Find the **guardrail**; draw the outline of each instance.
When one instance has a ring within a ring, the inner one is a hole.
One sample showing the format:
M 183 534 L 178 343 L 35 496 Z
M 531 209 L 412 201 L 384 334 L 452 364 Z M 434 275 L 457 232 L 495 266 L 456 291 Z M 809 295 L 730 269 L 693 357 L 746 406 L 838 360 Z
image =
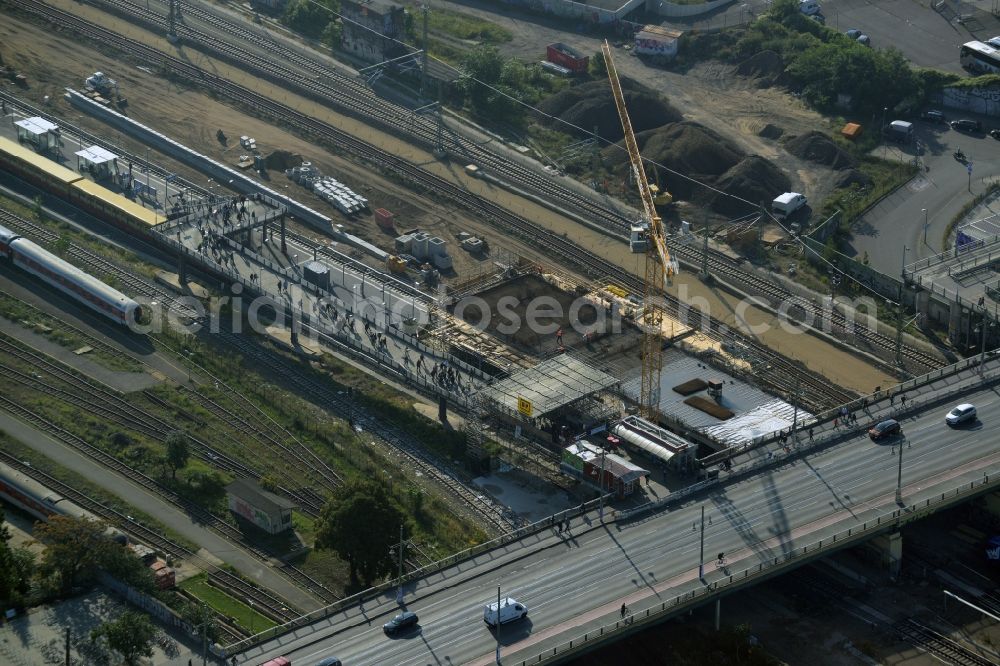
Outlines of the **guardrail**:
M 489 551 L 503 547 L 531 535 L 552 527 L 564 521 L 585 515 L 599 506 L 602 500 L 606 503 L 613 494 L 609 494 L 602 498 L 595 499 L 515 530 L 489 541 L 459 552 L 406 574 L 401 578 L 401 584 L 406 584 L 472 559 Z M 326 618 L 363 602 L 393 591 L 400 583 L 400 579 L 395 578 L 311 612 L 288 622 L 224 647 L 222 651 L 224 656 L 238 654 L 259 644 L 273 639 L 302 627 Z
M 564 660 L 573 654 L 593 650 L 601 643 L 612 642 L 639 629 L 656 624 L 705 602 L 722 590 L 744 587 L 774 575 L 797 561 L 803 563 L 831 551 L 868 539 L 876 534 L 915 520 L 946 506 L 960 502 L 1000 486 L 1000 477 L 994 475 L 994 481 L 986 473 L 981 479 L 971 481 L 912 505 L 881 514 L 856 526 L 834 533 L 831 537 L 819 540 L 733 573 L 727 566 L 717 570 L 722 573 L 714 576 L 706 573 L 704 586 L 676 596 L 672 600 L 652 604 L 624 618 L 572 638 L 527 659 L 505 663 L 527 666 L 555 659 Z

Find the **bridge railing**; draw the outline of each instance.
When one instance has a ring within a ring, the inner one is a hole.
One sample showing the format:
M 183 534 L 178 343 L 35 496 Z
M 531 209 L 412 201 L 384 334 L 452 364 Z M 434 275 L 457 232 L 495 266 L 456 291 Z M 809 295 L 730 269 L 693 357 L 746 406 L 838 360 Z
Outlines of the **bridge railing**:
M 405 574 L 402 579 L 403 585 L 472 559 L 491 550 L 498 549 L 531 535 L 552 527 L 566 520 L 584 515 L 598 508 L 602 500 L 607 504 L 611 493 L 602 498 L 595 499 L 507 533 L 492 540 L 462 551 Z M 221 650 L 222 657 L 237 654 L 255 646 L 336 614 L 354 606 L 392 592 L 399 583 L 399 579 L 393 579 L 373 587 L 255 635 L 226 646 Z M 608 514 L 613 514 L 612 510 L 607 509 Z
M 564 660 L 574 653 L 594 649 L 602 642 L 610 642 L 704 603 L 721 590 L 749 585 L 777 573 L 791 562 L 805 558 L 812 559 L 828 552 L 868 539 L 878 533 L 912 521 L 945 507 L 989 491 L 1000 485 L 1000 475 L 990 476 L 984 473 L 983 477 L 963 484 L 911 505 L 878 514 L 871 519 L 831 535 L 736 571 L 731 571 L 728 566 L 719 567 L 714 575 L 706 572 L 703 585 L 667 600 L 637 609 L 626 617 L 584 633 L 526 659 L 506 663 L 523 666 L 544 663 L 550 660 Z

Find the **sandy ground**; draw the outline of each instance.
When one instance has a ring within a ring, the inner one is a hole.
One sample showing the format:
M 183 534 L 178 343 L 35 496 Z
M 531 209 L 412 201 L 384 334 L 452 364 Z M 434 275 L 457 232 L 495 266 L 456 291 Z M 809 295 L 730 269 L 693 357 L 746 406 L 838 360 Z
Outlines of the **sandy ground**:
M 108 129 L 68 108 L 59 95 L 65 85 L 79 85 L 92 71 L 101 70 L 116 78 L 130 103 L 129 114 L 169 135 L 221 160 L 235 160 L 239 149 L 226 150 L 215 140 L 215 129 L 222 128 L 238 148 L 238 135 L 254 136 L 264 153 L 278 148 L 305 156 L 329 174 L 366 194 L 374 207 L 385 207 L 397 213 L 398 229 L 421 227 L 452 241 L 458 232 L 467 231 L 487 239 L 491 245 L 547 263 L 552 261 L 543 249 L 508 238 L 455 208 L 412 194 L 398 184 L 372 173 L 369 168 L 339 157 L 281 129 L 219 103 L 205 95 L 182 88 L 139 69 L 118 62 L 53 31 L 13 19 L 0 25 L 0 41 L 13 47 L 4 49 L 6 61 L 27 73 L 32 84 L 28 96 L 39 103 L 44 95 L 51 95 L 56 111 L 97 132 Z M 52 2 L 121 32 L 187 58 L 201 66 L 282 101 L 299 110 L 337 126 L 443 176 L 551 230 L 570 236 L 580 245 L 615 262 L 634 274 L 642 274 L 641 256 L 631 254 L 623 243 L 585 228 L 549 210 L 482 181 L 466 178 L 459 165 L 438 163 L 430 154 L 313 102 L 307 101 L 185 47 L 176 48 L 162 39 L 90 7 L 63 0 Z M 691 275 L 680 275 L 670 290 L 682 298 L 697 298 L 699 306 L 733 327 L 741 321 L 768 323 L 768 330 L 756 335 L 762 342 L 843 385 L 862 392 L 894 381 L 855 356 L 809 336 L 790 334 L 780 329 L 769 314 L 751 307 L 742 308 L 736 299 L 715 288 L 708 288 Z M 346 228 L 388 249 L 392 238 L 378 230 L 369 217 L 357 222 L 343 220 Z M 482 270 L 483 261 L 470 257 L 451 243 L 458 276 Z M 275 172 L 270 185 L 315 205 L 310 193 Z M 178 166 L 177 172 L 197 183 L 207 184 L 205 177 Z M 121 144 L 141 152 L 143 148 L 119 137 Z
M 516 469 L 512 469 L 473 479 L 473 483 L 481 488 L 513 511 L 520 517 L 530 522 L 540 520 L 560 511 L 570 508 L 574 503 L 565 491 L 553 487 L 549 484 L 540 482 L 537 478 Z

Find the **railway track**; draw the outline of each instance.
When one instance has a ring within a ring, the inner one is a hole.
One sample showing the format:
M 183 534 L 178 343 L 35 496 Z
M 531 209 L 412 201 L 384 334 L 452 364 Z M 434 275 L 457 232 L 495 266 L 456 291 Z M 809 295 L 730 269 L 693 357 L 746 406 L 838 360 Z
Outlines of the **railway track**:
M 76 32 L 208 88 L 240 104 L 282 119 L 285 123 L 326 140 L 362 159 L 370 161 L 406 180 L 436 192 L 475 212 L 488 221 L 504 228 L 578 267 L 593 277 L 612 280 L 635 292 L 642 292 L 642 279 L 623 271 L 620 267 L 556 234 L 539 228 L 527 220 L 508 211 L 389 153 L 378 149 L 340 130 L 183 61 L 127 39 L 113 32 L 34 0 L 24 0 L 19 6 Z M 775 374 L 779 375 L 772 383 L 772 389 L 787 395 L 796 383 L 800 386 L 800 401 L 812 409 L 817 410 L 838 406 L 857 397 L 855 393 L 844 389 L 812 373 L 747 337 L 730 330 L 727 326 L 700 312 L 691 312 L 690 322 L 711 339 L 721 342 L 736 342 L 757 360 L 758 376 Z M 664 310 L 673 317 L 687 308 L 675 298 L 666 294 Z
M 924 652 L 932 655 L 947 664 L 952 664 L 956 666 L 996 666 L 996 662 L 972 651 L 960 643 L 912 618 L 909 618 L 894 625 L 893 629 L 905 640 Z
M 217 516 L 183 498 L 151 478 L 133 469 L 5 396 L 0 396 L 0 407 L 65 442 L 95 460 L 134 481 L 151 492 L 163 497 L 227 539 L 241 546 L 263 562 L 270 562 L 272 558 L 269 553 L 251 543 L 240 530 Z M 121 423 L 124 427 L 140 430 L 160 439 L 165 437 L 164 430 L 148 426 L 131 426 L 128 419 L 140 413 L 130 403 L 123 401 L 116 407 L 99 407 L 91 396 L 99 389 L 33 353 L 10 344 L 0 336 L 0 351 L 17 358 L 55 377 L 66 378 L 77 388 L 75 392 L 44 382 L 37 378 L 5 366 L 0 366 L 0 375 L 72 404 L 84 411 Z M 292 580 L 326 601 L 333 601 L 340 597 L 319 582 L 293 565 L 286 565 L 278 569 Z M 260 476 L 241 463 L 218 453 L 209 453 L 213 450 L 193 439 L 196 447 L 202 446 L 206 448 L 196 449 L 203 460 L 237 474 Z M 323 506 L 307 505 L 316 516 Z
M 290 620 L 297 616 L 297 611 L 283 600 L 248 583 L 235 575 L 204 562 L 196 553 L 131 519 L 126 515 L 97 501 L 46 473 L 22 462 L 5 451 L 0 450 L 0 461 L 37 480 L 56 492 L 136 539 L 145 543 L 175 558 L 182 558 L 204 569 L 211 583 L 241 599 L 250 599 L 267 615 L 278 622 Z
M 244 68 L 252 69 L 278 84 L 337 107 L 366 122 L 374 121 L 395 133 L 415 139 L 424 146 L 435 146 L 438 140 L 437 126 L 431 120 L 376 96 L 369 86 L 329 65 L 275 39 L 264 29 L 239 21 L 197 4 L 182 3 L 184 16 L 195 18 L 236 41 L 228 44 L 185 23 L 178 23 L 180 36 Z M 574 210 L 585 219 L 599 221 L 610 233 L 627 240 L 632 213 L 616 210 L 572 188 L 565 187 L 556 179 L 465 137 L 452 135 L 457 150 L 470 160 L 499 174 L 519 187 L 539 194 Z M 834 330 L 844 332 L 852 329 L 856 339 L 875 349 L 887 352 L 895 349 L 895 338 L 864 327 L 849 327 L 846 317 L 838 311 L 830 312 L 751 271 L 743 270 L 731 257 L 710 249 L 707 263 L 712 274 L 722 276 L 751 294 L 765 298 L 774 309 L 787 302 L 796 302 L 787 314 L 793 318 L 796 308 L 803 313 L 796 320 L 818 322 L 827 319 Z M 160 30 L 167 29 L 167 18 L 153 14 L 137 3 L 126 0 L 103 0 L 103 4 Z M 917 374 L 941 367 L 943 361 L 935 356 L 904 345 L 901 349 L 901 356 Z M 671 249 L 689 266 L 701 268 L 701 253 L 676 242 Z M 271 55 L 268 59 L 242 48 L 240 44 L 249 44 Z M 298 76 L 282 63 L 290 64 L 311 77 Z

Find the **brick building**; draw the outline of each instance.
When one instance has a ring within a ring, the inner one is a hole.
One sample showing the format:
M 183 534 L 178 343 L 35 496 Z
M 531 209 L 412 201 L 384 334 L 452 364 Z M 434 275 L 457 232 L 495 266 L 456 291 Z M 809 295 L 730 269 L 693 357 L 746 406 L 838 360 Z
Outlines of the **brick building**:
M 405 12 L 402 6 L 378 0 L 371 0 L 360 2 L 353 0 L 342 0 L 341 5 L 342 25 L 342 35 L 341 46 L 344 51 L 366 62 L 379 63 L 402 55 L 407 51 L 397 40 L 403 41 L 405 37 Z

